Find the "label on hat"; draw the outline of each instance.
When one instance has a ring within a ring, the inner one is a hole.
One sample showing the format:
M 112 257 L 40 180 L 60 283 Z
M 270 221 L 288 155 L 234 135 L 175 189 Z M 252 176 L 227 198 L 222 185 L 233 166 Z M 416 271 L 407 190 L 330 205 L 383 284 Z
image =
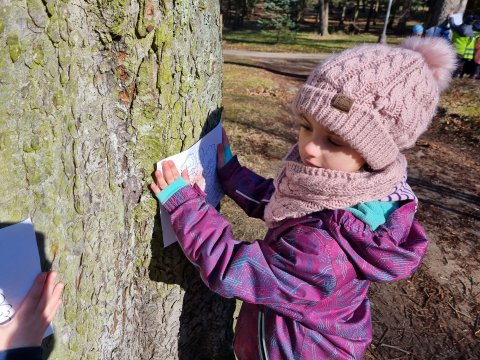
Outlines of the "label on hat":
M 341 111 L 346 112 L 348 113 L 353 105 L 354 101 L 353 99 L 344 94 L 340 93 L 339 93 L 333 98 L 332 105 L 332 106 L 336 108 Z

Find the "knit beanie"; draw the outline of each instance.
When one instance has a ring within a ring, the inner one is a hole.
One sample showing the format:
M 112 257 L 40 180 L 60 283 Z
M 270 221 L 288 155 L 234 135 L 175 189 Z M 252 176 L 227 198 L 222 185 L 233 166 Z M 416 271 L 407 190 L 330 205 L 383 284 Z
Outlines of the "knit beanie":
M 455 51 L 446 40 L 439 38 L 426 38 L 412 37 L 407 39 L 400 45 L 395 47 L 382 44 L 374 44 L 358 46 L 332 56 L 315 68 L 299 91 L 293 105 L 295 112 L 319 123 L 345 140 L 362 156 L 373 171 L 383 169 L 397 159 L 401 151 L 413 146 L 418 138 L 427 128 L 434 116 L 441 92 L 447 87 L 456 64 Z

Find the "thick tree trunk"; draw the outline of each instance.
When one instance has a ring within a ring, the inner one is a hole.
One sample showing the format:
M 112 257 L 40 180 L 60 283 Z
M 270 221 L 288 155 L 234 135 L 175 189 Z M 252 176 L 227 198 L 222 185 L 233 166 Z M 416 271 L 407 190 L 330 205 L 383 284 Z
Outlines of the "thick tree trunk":
M 202 0 L 197 2 L 140 0 L 0 0 L 0 42 L 3 50 L 0 54 L 0 160 L 0 221 L 5 224 L 31 217 L 41 241 L 41 250 L 66 284 L 62 309 L 54 319 L 55 335 L 48 345 L 54 359 L 212 359 L 231 358 L 232 316 L 234 304 L 209 293 L 176 244 L 163 250 L 156 202 L 146 188 L 155 162 L 190 146 L 217 123 L 220 114 L 222 75 L 222 59 L 218 1 Z
M 426 22 L 427 28 L 434 26 L 439 26 L 447 20 L 449 13 L 458 13 L 456 12 L 464 13 L 467 6 L 468 0 L 434 0 L 429 10 L 429 16 Z

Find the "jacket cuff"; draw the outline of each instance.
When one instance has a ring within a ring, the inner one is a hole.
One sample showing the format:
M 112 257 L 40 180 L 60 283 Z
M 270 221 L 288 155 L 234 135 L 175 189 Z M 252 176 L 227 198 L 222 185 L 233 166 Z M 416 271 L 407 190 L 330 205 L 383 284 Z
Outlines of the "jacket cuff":
M 43 349 L 39 346 L 33 347 L 27 347 L 17 348 L 0 351 L 0 360 L 26 360 L 24 359 L 33 360 L 42 360 Z
M 220 169 L 217 172 L 218 177 L 221 183 L 230 179 L 232 174 L 235 170 L 236 169 L 241 167 L 241 165 L 238 160 L 237 156 L 236 155 L 231 158 L 231 160 L 227 163 Z
M 183 187 L 171 196 L 163 205 L 164 209 L 169 213 L 171 213 L 177 208 L 181 205 L 189 200 L 199 197 L 205 198 L 206 194 L 199 188 L 197 184 L 192 185 L 194 186 L 187 186 Z
M 169 198 L 182 188 L 188 185 L 188 183 L 181 177 L 179 177 L 172 183 L 168 185 L 168 186 L 158 193 L 156 195 L 157 198 L 163 206 L 166 202 L 167 202 Z

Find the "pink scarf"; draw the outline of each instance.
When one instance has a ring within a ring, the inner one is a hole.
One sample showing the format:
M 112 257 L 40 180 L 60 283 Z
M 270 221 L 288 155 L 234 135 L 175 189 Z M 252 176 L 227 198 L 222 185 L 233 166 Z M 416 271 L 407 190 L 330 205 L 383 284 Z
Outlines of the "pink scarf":
M 345 172 L 321 168 L 317 168 L 304 165 L 301 161 L 298 150 L 298 145 L 294 145 L 285 158 L 279 171 L 274 181 L 275 191 L 265 209 L 264 218 L 269 228 L 277 227 L 281 221 L 288 218 L 296 218 L 325 209 L 341 209 L 364 202 L 382 199 L 393 192 L 396 185 L 402 181 L 406 174 L 406 160 L 403 154 L 399 155 L 395 161 L 383 169 L 378 171 Z

